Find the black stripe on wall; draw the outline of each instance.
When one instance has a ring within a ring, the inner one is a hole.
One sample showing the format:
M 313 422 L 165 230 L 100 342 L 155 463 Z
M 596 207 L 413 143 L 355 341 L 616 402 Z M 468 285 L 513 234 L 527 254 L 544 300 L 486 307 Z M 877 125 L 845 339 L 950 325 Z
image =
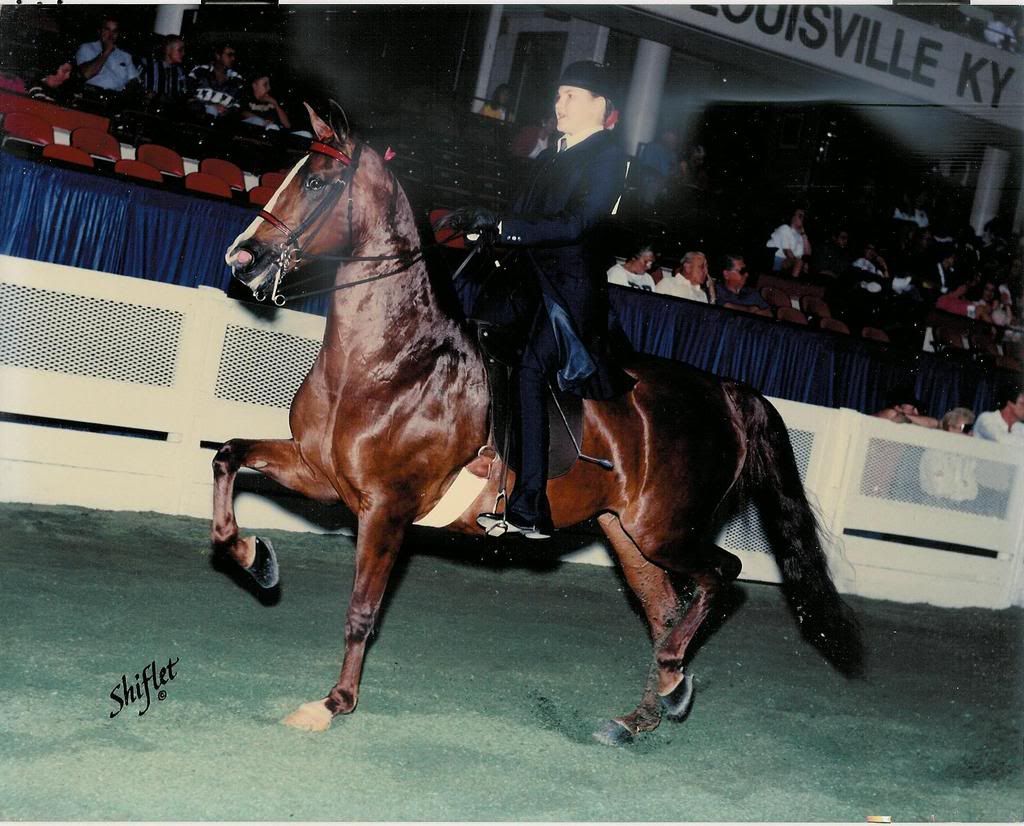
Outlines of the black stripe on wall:
M 998 558 L 998 551 L 980 547 L 902 535 L 852 528 L 845 528 L 843 533 L 850 536 L 937 550 L 945 551 L 993 559 Z

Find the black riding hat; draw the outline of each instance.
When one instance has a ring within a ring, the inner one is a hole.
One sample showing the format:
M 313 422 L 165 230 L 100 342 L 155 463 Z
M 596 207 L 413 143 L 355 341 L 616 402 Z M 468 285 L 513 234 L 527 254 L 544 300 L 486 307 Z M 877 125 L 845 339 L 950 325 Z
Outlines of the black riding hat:
M 605 64 L 598 63 L 591 61 L 579 61 L 571 64 L 564 70 L 559 81 L 559 86 L 571 86 L 584 89 L 609 101 L 617 98 L 615 82 L 609 67 Z

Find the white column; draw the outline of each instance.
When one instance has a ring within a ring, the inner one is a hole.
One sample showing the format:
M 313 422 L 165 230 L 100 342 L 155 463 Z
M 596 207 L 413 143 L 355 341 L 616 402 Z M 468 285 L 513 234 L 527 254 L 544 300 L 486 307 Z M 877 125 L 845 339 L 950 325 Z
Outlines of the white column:
M 1020 233 L 1024 231 L 1024 185 L 1018 190 L 1018 198 L 1015 209 L 1012 226 L 1014 232 Z M 1024 170 L 1024 157 L 1018 158 L 1018 169 Z M 1021 586 L 1022 588 L 1022 595 L 1024 595 L 1024 578 L 1022 578 Z
M 491 7 L 487 28 L 481 53 L 478 77 L 474 94 L 475 98 L 472 109 L 475 113 L 480 111 L 490 91 L 489 87 L 503 11 L 503 5 L 496 4 Z
M 593 54 L 591 59 L 595 62 L 603 63 L 605 56 L 609 34 L 609 29 L 604 26 L 598 26 L 595 41 Z
M 162 35 L 181 33 L 183 19 L 186 11 L 199 8 L 199 4 L 162 4 L 157 7 L 156 15 L 153 27 L 153 32 Z
M 970 222 L 977 235 L 981 234 L 986 223 L 997 215 L 1009 164 L 1009 153 L 1005 150 L 990 146 L 986 146 L 982 164 L 978 177 L 970 218 Z
M 634 65 L 630 87 L 623 115 L 622 127 L 625 132 L 625 150 L 631 155 L 636 153 L 638 144 L 649 142 L 655 137 L 660 106 L 671 55 L 671 46 L 647 40 L 640 40 Z

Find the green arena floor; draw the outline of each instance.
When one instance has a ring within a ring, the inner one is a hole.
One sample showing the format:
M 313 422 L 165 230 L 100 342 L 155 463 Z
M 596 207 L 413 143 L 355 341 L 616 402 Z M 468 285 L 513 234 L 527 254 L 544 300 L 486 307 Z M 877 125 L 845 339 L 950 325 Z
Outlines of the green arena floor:
M 801 640 L 776 587 L 739 583 L 714 617 L 717 624 L 693 659 L 697 699 L 687 722 L 662 726 L 629 749 L 602 747 L 590 735 L 605 719 L 630 711 L 639 699 L 650 653 L 644 629 L 613 569 L 544 563 L 535 547 L 454 538 L 428 531 L 413 534 L 367 663 L 358 710 L 321 735 L 294 731 L 277 722 L 300 703 L 322 696 L 335 680 L 354 555 L 350 539 L 269 531 L 282 563 L 281 599 L 266 606 L 209 565 L 206 523 L 189 518 L 6 504 L 0 507 L 0 638 L 0 818 L 11 820 L 446 820 L 863 821 L 867 815 L 890 815 L 894 821 L 1018 821 L 1024 817 L 1021 646 L 1024 611 L 953 610 L 851 598 L 864 629 L 869 658 L 866 679 L 846 682 Z M 112 718 L 111 690 L 148 664 L 178 658 L 174 678 L 142 717 L 137 702 Z

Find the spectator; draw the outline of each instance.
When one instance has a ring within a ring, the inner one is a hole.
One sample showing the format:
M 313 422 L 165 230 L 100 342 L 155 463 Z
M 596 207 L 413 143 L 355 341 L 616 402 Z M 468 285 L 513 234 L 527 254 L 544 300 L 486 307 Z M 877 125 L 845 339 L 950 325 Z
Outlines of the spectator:
M 549 114 L 544 117 L 538 125 L 523 126 L 517 133 L 510 146 L 510 154 L 517 158 L 535 160 L 542 152 L 548 148 L 550 137 L 555 130 L 556 121 L 554 116 Z
M 195 66 L 188 76 L 191 89 L 191 107 L 194 114 L 201 119 L 211 119 L 215 122 L 229 114 L 238 111 L 243 90 L 244 82 L 243 77 L 232 68 L 236 60 L 236 50 L 230 42 L 224 42 L 217 45 L 214 50 L 214 60 L 210 63 Z
M 955 248 L 950 244 L 942 244 L 935 254 L 934 261 L 930 271 L 922 275 L 922 287 L 934 294 L 946 294 L 953 288 L 957 257 Z
M 966 284 L 961 284 L 950 292 L 938 298 L 935 305 L 936 309 L 989 323 L 993 322 L 990 308 L 978 296 L 973 299 L 969 297 L 970 285 Z
M 116 47 L 120 32 L 118 19 L 106 15 L 102 20 L 99 30 L 99 40 L 81 44 L 77 51 L 75 60 L 87 87 L 92 87 L 112 92 L 124 92 L 132 82 L 138 80 L 139 73 L 134 64 L 131 54 Z
M 977 417 L 973 430 L 973 435 L 978 438 L 1001 443 L 1024 446 L 1024 406 L 1024 392 L 1018 384 L 1003 387 L 997 400 L 999 407 L 995 410 L 984 412 Z
M 481 116 L 502 121 L 512 121 L 509 111 L 509 106 L 511 95 L 511 87 L 506 84 L 501 84 L 495 88 L 491 99 L 484 104 L 480 111 Z
M 141 70 L 141 81 L 147 101 L 156 108 L 173 108 L 185 101 L 188 90 L 188 79 L 183 64 L 185 49 L 184 40 L 178 35 L 170 34 L 163 38 L 157 52 L 144 61 Z
M 940 423 L 940 427 L 943 431 L 967 435 L 971 435 L 972 430 L 975 422 L 975 415 L 971 410 L 961 407 L 950 409 L 943 417 Z
M 912 204 L 908 195 L 904 195 L 901 201 L 895 208 L 892 216 L 894 220 L 905 222 L 912 224 L 921 229 L 929 227 L 929 217 L 924 207 L 927 203 L 927 193 L 923 191 L 917 195 Z
M 835 278 L 843 275 L 851 265 L 853 257 L 849 249 L 849 231 L 841 226 L 821 248 L 820 255 L 816 260 L 816 270 L 820 275 Z
M 912 393 L 904 389 L 896 389 L 889 394 L 886 406 L 872 415 L 897 423 L 909 423 L 933 429 L 939 427 L 939 421 L 920 412 L 921 404 Z
M 240 105 L 242 122 L 259 127 L 265 130 L 291 130 L 291 123 L 286 113 L 275 98 L 271 94 L 270 76 L 265 72 L 257 72 L 252 79 L 249 90 L 243 95 Z
M 723 284 L 716 289 L 716 304 L 723 306 L 729 304 L 738 305 L 742 307 L 754 307 L 770 313 L 770 307 L 758 291 L 746 286 L 748 272 L 743 256 L 728 254 L 723 257 L 721 269 Z
M 813 251 L 804 227 L 806 212 L 801 208 L 795 208 L 788 224 L 782 224 L 775 229 L 766 244 L 767 248 L 774 248 L 775 252 L 772 268 L 773 272 L 783 272 L 794 278 L 800 277 L 806 270 L 806 262 Z
M 650 271 L 657 256 L 650 246 L 643 246 L 621 264 L 617 263 L 607 270 L 608 283 L 623 286 L 628 286 L 647 291 L 654 291 L 656 285 Z
M 851 270 L 860 280 L 860 288 L 872 293 L 878 293 L 882 291 L 884 282 L 888 281 L 890 276 L 886 262 L 878 253 L 874 243 L 869 242 L 864 245 L 863 255 L 852 262 Z
M 74 67 L 70 58 L 58 62 L 52 71 L 41 73 L 32 83 L 27 91 L 29 97 L 47 102 L 63 104 L 67 102 L 70 96 L 69 92 L 71 86 L 68 82 L 73 75 Z
M 983 35 L 985 42 L 998 48 L 1010 51 L 1016 50 L 1018 44 L 1017 41 L 1013 17 L 1004 10 L 1000 9 L 993 9 L 993 18 L 986 25 Z
M 703 303 L 710 303 L 704 289 L 713 289 L 713 284 L 709 284 L 707 259 L 703 252 L 692 251 L 686 253 L 679 265 L 673 272 L 672 276 L 660 280 L 655 288 L 655 292 L 659 294 L 668 295 Z

